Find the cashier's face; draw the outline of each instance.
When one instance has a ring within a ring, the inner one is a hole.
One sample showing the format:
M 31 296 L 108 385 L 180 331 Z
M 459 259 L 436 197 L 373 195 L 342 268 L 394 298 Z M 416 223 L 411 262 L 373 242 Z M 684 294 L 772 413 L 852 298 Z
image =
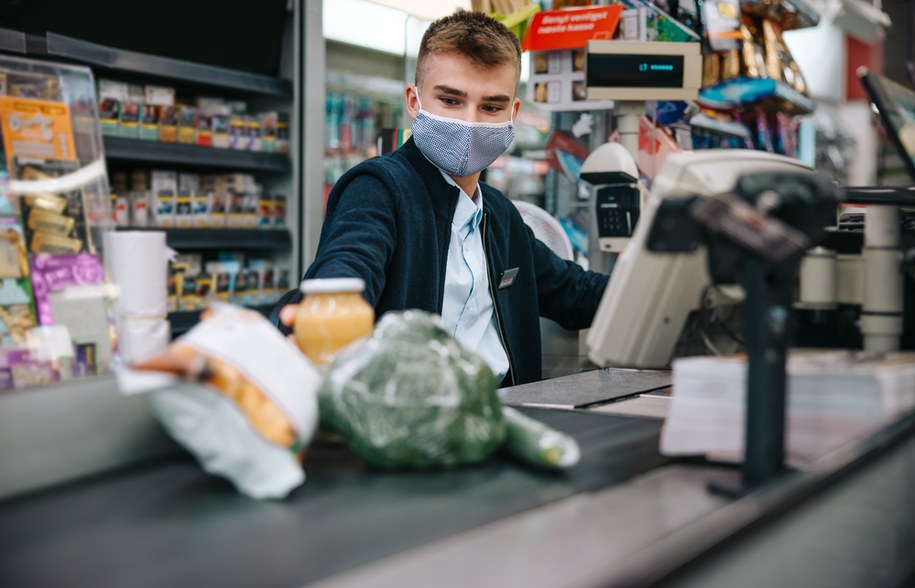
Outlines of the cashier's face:
M 520 100 L 515 97 L 519 74 L 511 63 L 487 68 L 475 64 L 462 55 L 450 53 L 427 56 L 424 66 L 424 73 L 419 85 L 417 98 L 417 86 L 411 85 L 405 89 L 407 106 L 411 118 L 416 118 L 421 105 L 426 112 L 440 116 L 471 122 L 499 123 L 514 120 L 520 107 Z

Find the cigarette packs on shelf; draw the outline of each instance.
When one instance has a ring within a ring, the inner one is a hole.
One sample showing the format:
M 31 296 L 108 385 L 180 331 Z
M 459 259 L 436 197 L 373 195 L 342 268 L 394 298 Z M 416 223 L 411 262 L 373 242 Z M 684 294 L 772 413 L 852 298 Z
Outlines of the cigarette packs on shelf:
M 160 140 L 160 124 L 167 109 L 173 107 L 175 103 L 175 92 L 173 88 L 147 85 L 144 90 L 144 102 L 141 115 L 140 138 L 146 140 Z
M 279 153 L 289 153 L 289 115 L 285 113 L 279 113 L 277 123 L 276 146 L 276 151 Z
M 99 122 L 102 134 L 105 135 L 117 136 L 119 132 L 121 108 L 121 104 L 127 97 L 127 84 L 108 80 L 99 80 L 99 104 L 98 108 L 99 114 Z
M 151 189 L 153 200 L 154 225 L 158 227 L 166 228 L 175 226 L 176 203 L 176 198 L 178 189 L 177 180 L 177 173 L 169 171 L 152 171 L 152 178 Z
M 177 124 L 177 142 L 185 144 L 194 144 L 196 140 L 197 124 L 197 111 L 196 107 L 184 105 L 179 105 L 178 109 Z
M 130 171 L 131 182 L 128 190 L 126 170 L 114 171 L 114 192 L 110 195 L 114 225 L 121 227 L 198 228 L 268 229 L 285 228 L 286 199 L 284 195 L 266 193 L 252 175 L 240 173 L 231 174 L 201 175 L 165 170 L 154 170 L 151 174 L 151 181 L 147 182 L 147 171 Z
M 176 143 L 178 140 L 178 105 L 170 105 L 162 108 L 160 112 L 159 121 L 159 140 L 164 143 Z
M 142 86 L 128 85 L 125 99 L 121 102 L 118 136 L 130 138 L 139 138 L 140 134 L 140 130 L 141 112 L 143 107 L 144 91 Z

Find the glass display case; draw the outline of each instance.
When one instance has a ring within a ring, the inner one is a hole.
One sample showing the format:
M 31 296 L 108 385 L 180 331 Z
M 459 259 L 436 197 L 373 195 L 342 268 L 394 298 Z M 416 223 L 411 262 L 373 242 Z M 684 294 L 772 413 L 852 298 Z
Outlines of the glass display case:
M 107 373 L 115 362 L 117 346 L 111 311 L 112 293 L 106 285 L 101 253 L 104 232 L 112 227 L 107 175 L 97 113 L 93 75 L 89 68 L 4 56 L 0 58 L 0 131 L 2 135 L 0 165 L 0 389 L 21 389 Z

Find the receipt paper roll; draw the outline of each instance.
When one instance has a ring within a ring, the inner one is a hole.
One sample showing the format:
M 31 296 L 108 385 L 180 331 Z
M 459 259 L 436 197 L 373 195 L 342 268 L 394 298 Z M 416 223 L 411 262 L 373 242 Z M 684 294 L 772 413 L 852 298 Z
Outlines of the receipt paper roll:
M 117 306 L 118 317 L 164 318 L 167 313 L 167 280 L 168 262 L 172 252 L 166 245 L 166 234 L 161 231 L 111 231 L 105 234 L 104 245 L 104 259 L 108 279 L 119 287 L 120 294 Z

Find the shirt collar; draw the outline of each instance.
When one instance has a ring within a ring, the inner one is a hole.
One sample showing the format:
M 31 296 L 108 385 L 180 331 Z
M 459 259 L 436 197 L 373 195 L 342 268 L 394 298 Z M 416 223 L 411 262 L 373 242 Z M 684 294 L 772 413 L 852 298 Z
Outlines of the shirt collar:
M 460 192 L 459 198 L 452 222 L 456 226 L 460 228 L 470 224 L 472 229 L 476 229 L 480 224 L 482 217 L 482 193 L 477 182 L 472 200 L 469 196 L 455 181 L 453 178 L 440 168 L 438 168 L 442 176 L 448 184 L 457 188 Z
M 430 197 L 430 201 L 434 214 L 441 219 L 453 220 L 455 205 L 461 195 L 459 189 L 445 182 L 439 168 L 429 161 L 416 146 L 412 136 L 402 146 L 392 153 L 385 155 L 397 158 L 403 158 L 422 182 Z

